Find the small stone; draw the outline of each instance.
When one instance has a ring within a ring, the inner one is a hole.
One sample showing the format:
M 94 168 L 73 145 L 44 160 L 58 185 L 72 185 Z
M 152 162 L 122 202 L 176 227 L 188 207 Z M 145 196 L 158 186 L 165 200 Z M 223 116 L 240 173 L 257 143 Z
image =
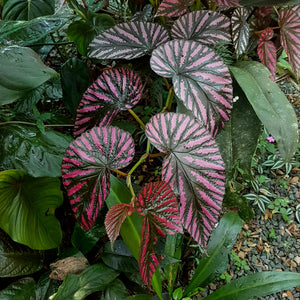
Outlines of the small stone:
M 289 258 L 293 259 L 295 255 L 293 253 L 289 253 L 288 256 Z

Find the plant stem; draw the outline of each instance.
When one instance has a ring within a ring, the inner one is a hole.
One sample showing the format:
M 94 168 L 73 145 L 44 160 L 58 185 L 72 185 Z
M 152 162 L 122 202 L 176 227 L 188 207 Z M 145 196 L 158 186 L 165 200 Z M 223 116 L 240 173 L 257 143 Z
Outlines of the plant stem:
M 128 175 L 126 179 L 126 183 L 131 193 L 132 197 L 132 201 L 133 203 L 134 199 L 136 199 L 136 196 L 133 189 L 131 181 L 131 175 Z
M 116 169 L 117 170 L 113 170 L 113 172 L 118 173 L 116 174 L 120 175 L 124 177 L 127 177 L 128 175 L 128 174 Z
M 167 155 L 165 153 L 161 152 L 160 153 L 150 154 L 149 153 L 149 158 L 153 158 L 162 156 Z
M 162 77 L 166 86 L 169 91 L 170 89 L 170 87 L 169 83 L 165 77 Z
M 143 129 L 144 131 L 145 129 L 145 125 L 140 118 L 136 115 L 132 109 L 127 110 L 130 112 L 130 113 L 140 125 Z
M 0 126 L 10 124 L 22 124 L 27 125 L 36 126 L 36 123 L 29 122 L 23 121 L 8 121 L 0 123 Z M 51 124 L 49 125 L 44 125 L 45 128 L 50 127 L 72 127 L 75 125 L 71 124 Z
M 169 90 L 169 93 L 167 99 L 166 104 L 162 111 L 162 113 L 167 112 L 165 111 L 170 111 L 172 103 L 172 101 L 174 97 L 174 90 L 172 86 Z
M 74 42 L 59 42 L 57 43 L 42 43 L 30 44 L 29 47 L 42 46 L 56 46 L 63 45 L 74 44 Z
M 144 154 L 143 154 L 139 160 L 132 168 L 129 172 L 128 175 L 129 176 L 143 163 L 145 162 L 149 155 L 150 154 L 146 153 Z

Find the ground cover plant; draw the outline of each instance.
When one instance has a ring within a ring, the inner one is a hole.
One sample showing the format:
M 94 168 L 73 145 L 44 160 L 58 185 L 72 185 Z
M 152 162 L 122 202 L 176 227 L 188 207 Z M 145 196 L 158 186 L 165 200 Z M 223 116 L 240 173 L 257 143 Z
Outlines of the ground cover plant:
M 245 181 L 255 185 L 252 162 L 263 127 L 280 151 L 267 159 L 274 169 L 284 167 L 289 174 L 298 144 L 298 123 L 293 107 L 274 81 L 277 67 L 279 72 L 284 66 L 276 63 L 280 56 L 290 74 L 297 82 L 300 68 L 300 10 L 294 1 L 251 0 L 185 1 L 176 0 L 150 1 L 28 1 L 1 0 L 0 47 L 0 139 L 1 155 L 0 176 L 1 278 L 23 277 L 0 291 L 0 296 L 28 299 L 84 299 L 92 294 L 98 299 L 192 299 L 211 282 L 225 274 L 229 257 L 236 260 L 241 268 L 247 267 L 230 252 L 242 227 L 242 220 L 248 221 L 253 217 L 252 200 L 264 211 L 266 203 L 289 218 L 285 203 L 277 199 L 271 204 L 267 195 L 243 194 Z M 205 298 L 210 299 L 248 299 L 262 296 L 299 285 L 300 275 L 292 272 L 264 272 L 249 275 L 229 282 Z M 179 263 L 196 244 L 202 252 L 193 276 L 184 282 L 185 274 Z M 227 208 L 235 208 L 235 212 L 225 212 Z

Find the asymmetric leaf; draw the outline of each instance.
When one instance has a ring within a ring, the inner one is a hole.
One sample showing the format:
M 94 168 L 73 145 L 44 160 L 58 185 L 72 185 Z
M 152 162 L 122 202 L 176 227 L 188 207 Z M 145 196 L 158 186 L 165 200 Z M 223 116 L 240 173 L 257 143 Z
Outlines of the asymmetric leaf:
M 129 23 L 125 23 L 119 24 L 105 31 L 93 40 L 90 45 L 89 57 L 100 59 L 132 59 L 141 57 L 147 54 L 151 54 L 152 50 L 169 40 L 168 32 L 160 25 L 148 22 L 131 22 Z
M 109 193 L 110 183 L 109 175 L 111 170 L 122 168 L 128 166 L 134 155 L 134 142 L 131 136 L 127 133 L 115 127 L 96 127 L 86 132 L 72 142 L 66 152 L 62 165 L 63 184 L 67 190 L 72 208 L 80 224 L 84 230 L 90 229 L 93 225 L 103 204 Z
M 111 246 L 113 247 L 114 242 L 118 236 L 120 231 L 121 226 L 128 214 L 129 215 L 136 210 L 134 208 L 131 204 L 121 203 L 122 204 L 117 204 L 111 207 L 109 211 L 107 213 L 105 219 L 105 226 L 107 234 L 111 242 Z
M 233 42 L 237 55 L 240 55 L 244 53 L 248 45 L 249 39 L 249 34 L 250 30 L 249 25 L 247 22 L 247 18 L 249 17 L 251 10 L 252 9 L 248 8 L 238 7 L 240 8 L 236 8 L 232 15 L 231 19 L 232 33 Z
M 219 5 L 231 7 L 235 7 L 239 6 L 239 4 L 240 0 L 217 0 L 217 2 Z
M 189 6 L 193 4 L 194 0 L 163 0 L 159 6 L 157 11 L 156 16 L 177 17 L 184 14 L 189 11 L 188 10 Z
M 258 44 L 258 55 L 263 65 L 264 65 L 269 69 L 271 73 L 271 77 L 270 77 L 273 81 L 275 80 L 276 70 L 276 48 L 275 44 L 271 41 L 273 34 L 274 33 L 272 28 L 268 27 L 261 33 Z
M 230 28 L 230 20 L 224 15 L 216 12 L 203 10 L 201 11 L 195 11 L 187 14 L 181 17 L 174 22 L 171 32 L 173 39 L 179 39 L 192 40 L 197 41 L 210 47 L 215 45 L 221 42 L 226 43 L 231 42 Z
M 114 116 L 121 110 L 126 110 L 130 109 L 135 105 L 136 105 L 141 98 L 142 92 L 142 85 L 141 78 L 134 72 L 128 69 L 122 68 L 117 69 L 112 69 L 104 71 L 92 85 L 85 92 L 78 108 L 74 130 L 74 135 L 77 136 L 96 125 L 101 126 L 105 126 L 110 125 Z
M 165 182 L 169 183 L 172 189 L 180 199 L 180 216 L 183 225 L 197 242 L 205 247 L 211 232 L 215 225 L 222 205 L 222 200 L 225 189 L 225 174 L 224 165 L 217 145 L 210 133 L 193 118 L 183 114 L 168 113 L 155 115 L 146 126 L 146 135 L 151 143 L 160 151 L 168 154 L 164 158 L 163 165 L 162 178 Z
M 175 94 L 182 101 L 186 108 L 192 112 L 197 119 L 205 124 L 210 132 L 214 135 L 223 127 L 226 121 L 228 121 L 232 104 L 232 83 L 229 71 L 227 67 L 219 56 L 213 50 L 206 46 L 194 41 L 176 40 L 168 42 L 154 50 L 150 61 L 151 67 L 158 75 L 169 78 L 172 78 Z
M 44 177 L 34 178 L 26 174 L 20 170 L 8 170 L 0 173 L 0 227 L 9 234 L 12 239 L 17 242 L 28 246 L 33 249 L 41 250 L 55 248 L 60 244 L 62 236 L 59 222 L 55 217 L 55 209 L 61 205 L 63 201 L 63 197 L 60 188 L 60 182 L 58 178 L 52 178 Z
M 280 29 L 280 37 L 281 43 L 288 56 L 288 59 L 291 66 L 296 75 L 297 79 L 299 74 L 300 64 L 300 14 L 295 11 L 291 8 L 286 8 L 281 10 L 280 11 L 278 17 L 278 21 Z

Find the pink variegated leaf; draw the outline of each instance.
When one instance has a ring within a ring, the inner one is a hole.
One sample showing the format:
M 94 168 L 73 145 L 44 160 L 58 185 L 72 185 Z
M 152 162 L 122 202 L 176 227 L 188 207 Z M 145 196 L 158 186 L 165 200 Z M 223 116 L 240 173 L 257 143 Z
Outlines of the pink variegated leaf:
M 300 14 L 296 11 L 291 8 L 286 8 L 279 11 L 278 20 L 279 25 L 280 29 L 280 37 L 281 43 L 283 47 L 287 54 L 289 62 L 292 68 L 295 73 L 297 78 L 299 73 L 300 65 Z
M 249 41 L 249 24 L 247 23 L 247 19 L 249 16 L 252 10 L 251 8 L 245 8 L 241 7 L 236 9 L 235 10 L 232 15 L 231 20 L 232 32 L 233 44 L 235 48 L 237 55 L 240 55 L 244 53 L 248 45 Z
M 133 22 L 119 24 L 103 32 L 91 42 L 90 47 L 89 57 L 100 59 L 126 59 L 128 60 L 141 57 L 147 54 L 151 54 L 152 50 L 169 40 L 168 32 L 162 26 L 158 24 L 147 22 L 140 22 L 137 21 Z
M 183 114 L 168 113 L 166 114 L 158 114 L 151 118 L 150 122 L 146 125 L 146 129 L 145 133 L 149 140 L 158 150 L 167 154 L 164 158 L 162 174 L 162 179 L 169 184 L 180 200 L 180 215 L 182 224 L 199 244 L 205 247 L 212 231 L 217 222 L 222 203 L 225 187 L 225 173 L 224 164 L 218 146 L 210 133 L 193 118 Z
M 148 218 L 144 218 L 142 227 L 141 240 L 139 252 L 139 266 L 140 274 L 142 278 L 147 285 L 150 285 L 152 277 L 159 263 L 163 257 L 159 255 L 156 255 L 154 250 L 157 242 L 156 231 L 153 225 L 149 222 Z
M 199 43 L 194 41 L 176 40 L 168 42 L 154 50 L 150 62 L 152 70 L 163 77 L 172 78 L 175 94 L 183 103 L 186 108 L 192 112 L 199 121 L 204 123 L 212 134 L 216 135 L 219 129 L 223 127 L 225 123 L 229 118 L 232 105 L 232 83 L 230 74 L 228 69 L 218 54 L 208 47 Z
M 142 94 L 142 85 L 141 78 L 134 72 L 128 69 L 122 68 L 117 69 L 112 69 L 104 71 L 92 85 L 85 92 L 77 110 L 77 113 L 74 130 L 74 136 L 78 136 L 85 131 L 95 126 L 106 126 L 111 124 L 113 118 L 119 111 L 131 109 L 135 105 L 136 105 L 141 98 Z
M 270 78 L 274 81 L 275 80 L 276 70 L 276 48 L 275 44 L 271 41 L 273 34 L 274 33 L 272 28 L 268 27 L 261 33 L 258 44 L 258 55 L 263 65 L 264 65 L 270 70 L 271 74 Z
M 177 17 L 184 14 L 189 11 L 189 6 L 193 5 L 194 0 L 163 0 L 159 6 L 157 11 L 156 16 L 175 17 Z
M 216 0 L 219 5 L 224 6 L 231 7 L 235 7 L 240 6 L 239 4 L 240 0 Z
M 130 163 L 134 155 L 134 142 L 130 134 L 116 127 L 96 127 L 86 132 L 72 142 L 66 152 L 62 164 L 62 173 L 63 183 L 66 189 L 73 210 L 80 224 L 84 230 L 90 229 L 93 225 L 103 204 L 109 193 L 110 185 L 109 175 L 111 170 L 118 169 L 125 167 Z
M 113 244 L 117 237 L 118 237 L 122 223 L 123 223 L 127 216 L 132 214 L 135 210 L 132 204 L 122 203 L 114 205 L 110 208 L 106 215 L 104 224 L 105 224 L 106 231 L 111 243 L 111 247 L 113 247 Z
M 210 11 L 203 11 L 195 11 L 187 14 L 181 17 L 175 21 L 173 26 L 171 32 L 173 39 L 179 39 L 192 40 L 197 41 L 208 46 L 212 46 L 217 44 L 221 42 L 226 43 L 231 42 L 230 27 L 230 20 L 224 15 L 216 12 Z
M 181 226 L 177 199 L 170 186 L 165 182 L 154 182 L 146 185 L 141 191 L 137 198 L 136 203 L 137 212 L 148 219 L 148 220 L 154 227 L 159 234 L 165 235 L 165 233 L 173 234 L 176 232 L 182 232 L 182 228 Z

